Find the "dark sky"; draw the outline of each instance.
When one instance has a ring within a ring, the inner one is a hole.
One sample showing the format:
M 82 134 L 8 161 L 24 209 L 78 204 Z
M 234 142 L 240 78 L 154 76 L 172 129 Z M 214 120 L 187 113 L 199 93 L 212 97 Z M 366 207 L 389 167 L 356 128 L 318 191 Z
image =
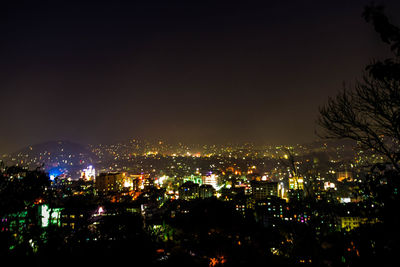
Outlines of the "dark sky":
M 313 141 L 318 107 L 341 88 L 343 82 L 352 83 L 361 75 L 364 68 L 374 58 L 381 58 L 388 55 L 388 48 L 380 42 L 372 27 L 362 19 L 361 14 L 368 1 L 265 1 L 261 2 L 244 1 L 240 4 L 225 4 L 221 1 L 113 1 L 11 1 L 0 8 L 0 115 L 0 152 L 9 152 L 31 144 L 52 140 L 64 139 L 82 143 L 109 142 L 134 137 L 201 143 L 237 141 L 250 141 L 262 143 L 293 143 Z M 398 24 L 400 11 L 400 1 L 384 1 L 388 15 Z

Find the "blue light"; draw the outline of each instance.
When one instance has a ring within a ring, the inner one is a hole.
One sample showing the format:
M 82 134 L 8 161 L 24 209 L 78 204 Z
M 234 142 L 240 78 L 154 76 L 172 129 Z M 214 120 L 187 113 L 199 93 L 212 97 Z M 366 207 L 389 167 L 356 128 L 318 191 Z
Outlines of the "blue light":
M 50 179 L 51 180 L 55 180 L 53 179 L 63 174 L 63 172 L 58 168 L 53 168 L 48 171 Z

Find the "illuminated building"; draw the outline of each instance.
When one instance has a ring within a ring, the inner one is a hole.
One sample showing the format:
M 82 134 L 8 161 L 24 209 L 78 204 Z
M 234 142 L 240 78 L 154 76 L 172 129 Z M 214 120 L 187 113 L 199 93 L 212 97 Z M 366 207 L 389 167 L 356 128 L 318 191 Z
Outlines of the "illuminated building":
M 101 173 L 100 175 L 96 177 L 95 184 L 95 188 L 96 188 L 98 192 L 104 193 L 109 192 L 117 192 L 123 187 L 124 183 L 125 175 L 122 173 Z
M 85 169 L 83 169 L 81 173 L 81 177 L 79 178 L 86 180 L 86 181 L 90 181 L 94 180 L 94 179 L 96 176 L 95 170 L 92 165 L 90 165 Z
M 166 181 L 169 177 L 167 176 L 162 176 L 160 177 L 155 179 L 155 183 L 160 187 L 162 187 Z
M 341 197 L 340 199 L 340 203 L 350 203 L 351 202 L 351 198 L 349 197 Z
M 289 190 L 304 190 L 304 182 L 302 177 L 289 177 Z
M 283 182 L 282 182 L 278 184 L 278 197 L 282 198 L 286 198 L 286 193 Z
M 51 208 L 51 210 L 47 204 L 43 204 L 43 205 L 38 206 L 38 210 L 40 218 L 40 225 L 43 227 L 47 227 L 50 225 L 56 225 L 60 226 L 60 214 L 62 209 L 60 208 Z
M 352 172 L 345 170 L 347 171 L 343 171 L 337 172 L 337 180 L 341 182 L 342 181 L 346 180 L 347 179 L 351 181 L 353 180 L 353 176 Z
M 200 185 L 204 184 L 203 183 L 203 178 L 201 176 L 191 175 L 190 176 L 184 177 L 183 180 L 185 182 L 190 181 L 194 183 L 196 183 Z
M 133 187 L 133 180 L 128 177 L 124 177 L 123 180 L 123 187 L 127 188 L 131 190 Z
M 226 172 L 229 173 L 231 173 L 237 175 L 241 175 L 242 173 L 240 169 L 232 166 L 227 168 L 226 167 Z
M 151 181 L 150 176 L 150 174 L 132 174 L 128 176 L 130 177 L 129 178 L 132 182 L 132 189 L 135 191 L 143 190 L 146 187 L 151 185 L 153 181 Z M 161 181 L 165 181 L 167 177 L 165 176 L 166 177 L 161 177 L 160 176 Z M 129 182 L 125 185 L 130 185 L 130 182 Z M 156 182 L 160 183 L 160 180 Z
M 91 212 L 93 208 L 94 207 L 88 207 L 82 206 L 84 207 L 68 207 L 62 210 L 61 215 L 60 222 L 60 226 L 64 228 L 76 229 L 86 224 L 88 219 L 92 216 Z
M 334 183 L 328 182 L 324 182 L 324 190 L 327 190 L 332 189 L 336 190 L 336 187 Z
M 343 230 L 350 231 L 358 227 L 362 224 L 368 223 L 368 219 L 367 218 L 355 217 L 345 216 L 347 217 L 340 217 L 340 221 L 341 227 Z M 378 220 L 376 220 L 372 222 L 376 222 Z
M 214 174 L 209 174 L 211 175 L 204 176 L 202 177 L 203 183 L 203 184 L 207 184 L 213 186 L 215 190 L 216 189 L 218 188 L 218 176 Z
M 278 190 L 279 186 L 277 182 L 259 181 L 251 181 L 252 195 L 254 199 L 259 200 L 263 199 L 269 196 L 279 196 Z
M 138 191 L 140 186 L 139 183 L 142 184 L 144 180 L 143 179 L 143 175 L 127 175 L 126 173 L 122 173 L 122 186 L 124 189 Z
M 289 177 L 289 186 L 287 195 L 289 200 L 291 201 L 295 200 L 299 200 L 303 198 L 304 196 L 304 181 L 302 177 Z

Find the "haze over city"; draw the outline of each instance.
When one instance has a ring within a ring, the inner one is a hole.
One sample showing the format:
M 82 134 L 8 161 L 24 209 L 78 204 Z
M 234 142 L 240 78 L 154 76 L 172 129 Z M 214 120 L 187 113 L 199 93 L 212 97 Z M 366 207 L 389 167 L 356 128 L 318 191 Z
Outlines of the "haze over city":
M 341 89 L 344 82 L 351 84 L 361 77 L 364 67 L 373 60 L 386 57 L 390 51 L 380 41 L 374 30 L 361 17 L 362 9 L 370 1 L 310 1 L 240 4 L 205 1 L 168 3 L 164 1 L 137 2 L 119 1 L 97 1 L 95 5 L 86 1 L 28 2 L 23 3 L 11 1 L 3 11 L 1 27 L 3 39 L 0 52 L 1 124 L 0 153 L 13 152 L 26 146 L 53 140 L 68 140 L 80 143 L 114 142 L 131 138 L 146 138 L 163 139 L 173 142 L 206 143 L 249 142 L 268 144 L 309 142 L 315 140 L 315 123 L 319 106 Z M 384 1 L 388 14 L 396 23 L 400 7 L 398 1 Z

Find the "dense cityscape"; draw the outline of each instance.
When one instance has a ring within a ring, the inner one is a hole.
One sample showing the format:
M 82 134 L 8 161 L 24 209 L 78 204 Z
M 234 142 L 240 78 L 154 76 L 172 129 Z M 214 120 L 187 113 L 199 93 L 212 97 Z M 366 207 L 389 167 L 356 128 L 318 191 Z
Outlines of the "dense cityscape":
M 5 37 L 0 50 L 0 108 L 2 112 L 0 144 L 0 257 L 2 263 L 21 266 L 231 266 L 398 266 L 400 247 L 400 67 L 400 29 L 397 25 L 399 1 L 384 0 L 389 7 L 358 1 L 342 3 L 331 1 L 279 2 L 256 5 L 200 1 L 116 1 L 100 0 L 93 3 L 82 0 L 75 3 L 71 1 L 29 1 L 10 4 L 0 26 Z M 361 68 L 361 77 L 353 73 Z
M 148 264 L 167 264 L 184 255 L 189 263 L 217 266 L 233 259 L 249 263 L 249 249 L 258 255 L 253 262 L 272 260 L 288 264 L 311 263 L 315 256 L 306 249 L 311 237 L 301 237 L 301 231 L 309 231 L 312 224 L 314 231 L 313 238 L 325 244 L 318 253 L 324 252 L 323 260 L 333 262 L 339 259 L 343 264 L 355 258 L 361 249 L 346 237 L 340 249 L 331 247 L 329 239 L 335 233 L 347 233 L 379 222 L 381 218 L 370 213 L 380 203 L 370 202 L 364 187 L 369 166 L 383 162 L 383 158 L 369 151 L 363 151 L 353 142 L 316 142 L 304 145 L 257 146 L 250 144 L 218 146 L 214 145 L 171 145 L 164 141 L 148 142 L 133 139 L 123 143 L 105 145 L 101 144 L 84 146 L 65 141 L 59 141 L 30 146 L 14 154 L 2 156 L 3 172 L 8 179 L 19 179 L 35 168 L 49 179 L 41 185 L 44 189 L 25 210 L 2 215 L 1 232 L 12 236 L 7 245 L 11 255 L 27 242 L 29 255 L 46 247 L 56 255 L 64 250 L 67 243 L 71 250 L 78 249 L 84 251 L 93 249 L 104 242 L 115 249 L 131 238 L 121 229 L 133 220 L 141 227 L 132 230 L 150 242 Z M 25 231 L 33 224 L 41 230 L 41 235 L 25 240 Z M 258 240 L 259 234 L 272 235 L 265 240 Z M 116 223 L 110 229 L 104 228 L 109 223 Z M 4 165 L 16 167 L 4 169 Z M 207 221 L 201 218 L 207 214 Z M 77 251 L 67 251 L 73 255 Z

